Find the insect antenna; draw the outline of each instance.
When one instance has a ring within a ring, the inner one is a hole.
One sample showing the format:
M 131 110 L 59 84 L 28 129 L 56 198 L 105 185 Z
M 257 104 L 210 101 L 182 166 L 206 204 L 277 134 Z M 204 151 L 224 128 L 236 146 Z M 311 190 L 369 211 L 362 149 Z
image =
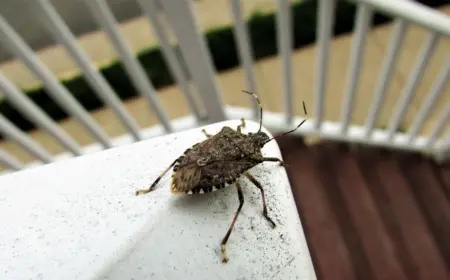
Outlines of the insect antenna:
M 305 119 L 295 128 L 287 132 L 283 133 L 282 134 L 272 138 L 268 140 L 264 143 L 264 145 L 273 140 L 277 138 L 293 132 L 297 130 L 308 118 L 307 113 L 305 102 L 303 102 L 303 107 L 305 115 Z
M 258 132 L 260 132 L 262 128 L 262 124 L 263 110 L 262 106 L 259 99 L 257 95 L 251 92 L 245 90 L 241 90 L 244 92 L 251 95 L 257 100 L 260 110 L 260 126 Z

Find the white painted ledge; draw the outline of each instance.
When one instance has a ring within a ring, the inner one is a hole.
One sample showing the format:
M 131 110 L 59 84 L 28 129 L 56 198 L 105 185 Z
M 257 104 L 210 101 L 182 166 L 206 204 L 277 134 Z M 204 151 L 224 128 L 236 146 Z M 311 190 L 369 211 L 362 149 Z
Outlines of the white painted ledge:
M 195 196 L 174 196 L 169 192 L 170 172 L 160 182 L 160 187 L 152 193 L 142 196 L 135 196 L 134 190 L 148 186 L 159 173 L 187 148 L 205 138 L 198 128 L 105 151 L 5 175 L 0 178 L 0 279 L 58 279 L 246 279 L 316 279 L 311 259 L 284 168 L 275 163 L 263 163 L 250 171 L 263 185 L 266 190 L 270 216 L 277 222 L 277 228 L 272 229 L 263 217 L 259 190 L 245 179 L 241 179 L 245 200 L 244 206 L 228 243 L 229 263 L 221 264 L 219 244 L 231 222 L 238 205 L 237 189 L 231 187 L 212 193 Z M 263 149 L 264 155 L 281 157 L 277 144 L 273 140 Z M 219 131 L 223 125 L 237 126 L 240 121 L 229 121 L 205 127 L 211 133 Z M 244 131 L 256 131 L 259 125 L 249 121 Z

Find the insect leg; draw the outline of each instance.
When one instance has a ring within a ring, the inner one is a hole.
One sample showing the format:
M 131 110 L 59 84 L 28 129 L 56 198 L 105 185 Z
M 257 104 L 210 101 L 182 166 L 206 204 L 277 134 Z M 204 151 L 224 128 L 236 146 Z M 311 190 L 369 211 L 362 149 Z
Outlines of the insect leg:
M 262 186 L 252 175 L 247 172 L 245 172 L 244 175 L 261 191 L 261 195 L 263 204 L 263 214 L 266 219 L 271 223 L 272 228 L 275 228 L 276 226 L 275 222 L 268 216 L 268 212 L 267 209 L 265 196 L 263 187 Z
M 208 138 L 214 135 L 207 133 L 205 129 L 202 129 L 203 134 Z
M 236 212 L 232 222 L 228 230 L 221 243 L 222 261 L 224 263 L 228 262 L 228 259 L 226 251 L 226 244 L 234 227 L 236 221 L 238 216 L 239 215 L 244 203 L 244 198 L 242 190 L 240 185 L 236 180 L 235 184 L 237 189 L 239 201 L 239 206 Z
M 241 123 L 242 124 L 238 125 L 237 130 L 239 132 L 241 132 L 241 129 L 245 127 L 245 119 L 243 118 L 241 118 Z
M 286 164 L 281 159 L 274 157 L 264 157 L 263 160 L 264 161 L 278 162 L 281 164 L 279 165 L 286 166 Z
M 150 192 L 153 191 L 157 184 L 160 180 L 170 169 L 171 168 L 177 163 L 179 159 L 176 159 L 173 163 L 162 172 L 158 178 L 154 181 L 150 187 L 146 189 L 142 189 L 136 190 L 136 195 L 145 194 Z

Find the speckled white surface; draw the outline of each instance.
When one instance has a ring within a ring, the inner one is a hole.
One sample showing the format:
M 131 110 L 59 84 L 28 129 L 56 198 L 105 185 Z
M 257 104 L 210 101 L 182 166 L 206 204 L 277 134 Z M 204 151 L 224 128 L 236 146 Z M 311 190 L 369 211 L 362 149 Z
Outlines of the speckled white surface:
M 270 215 L 278 225 L 272 230 L 262 215 L 262 207 L 259 190 L 244 178 L 240 179 L 244 191 L 245 203 L 228 244 L 228 253 L 230 260 L 227 264 L 221 264 L 219 245 L 238 206 L 237 189 L 230 187 L 216 192 L 194 196 L 174 196 L 169 191 L 170 171 L 160 182 L 159 188 L 152 193 L 142 196 L 133 195 L 136 189 L 148 186 L 158 175 L 167 166 L 189 146 L 205 139 L 200 128 L 149 140 L 70 160 L 62 161 L 0 177 L 0 279 L 46 279 L 197 279 L 316 279 L 308 249 L 284 168 L 275 163 L 265 163 L 249 170 L 265 187 Z M 273 140 L 263 150 L 264 155 L 281 157 L 277 144 Z M 237 126 L 240 121 L 230 121 L 205 127 L 209 133 L 218 132 L 223 125 Z M 258 124 L 248 121 L 244 132 L 257 130 Z

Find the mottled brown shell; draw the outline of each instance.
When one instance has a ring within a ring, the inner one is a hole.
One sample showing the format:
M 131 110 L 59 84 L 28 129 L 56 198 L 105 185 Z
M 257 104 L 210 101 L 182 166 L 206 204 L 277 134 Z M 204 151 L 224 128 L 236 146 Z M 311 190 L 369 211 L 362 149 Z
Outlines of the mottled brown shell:
M 262 156 L 259 145 L 252 141 L 248 135 L 243 134 L 228 127 L 224 127 L 219 133 L 211 137 L 187 150 L 178 160 L 173 169 L 171 191 L 174 193 L 183 193 L 194 194 L 214 191 L 225 187 L 231 184 L 247 170 L 262 162 Z

